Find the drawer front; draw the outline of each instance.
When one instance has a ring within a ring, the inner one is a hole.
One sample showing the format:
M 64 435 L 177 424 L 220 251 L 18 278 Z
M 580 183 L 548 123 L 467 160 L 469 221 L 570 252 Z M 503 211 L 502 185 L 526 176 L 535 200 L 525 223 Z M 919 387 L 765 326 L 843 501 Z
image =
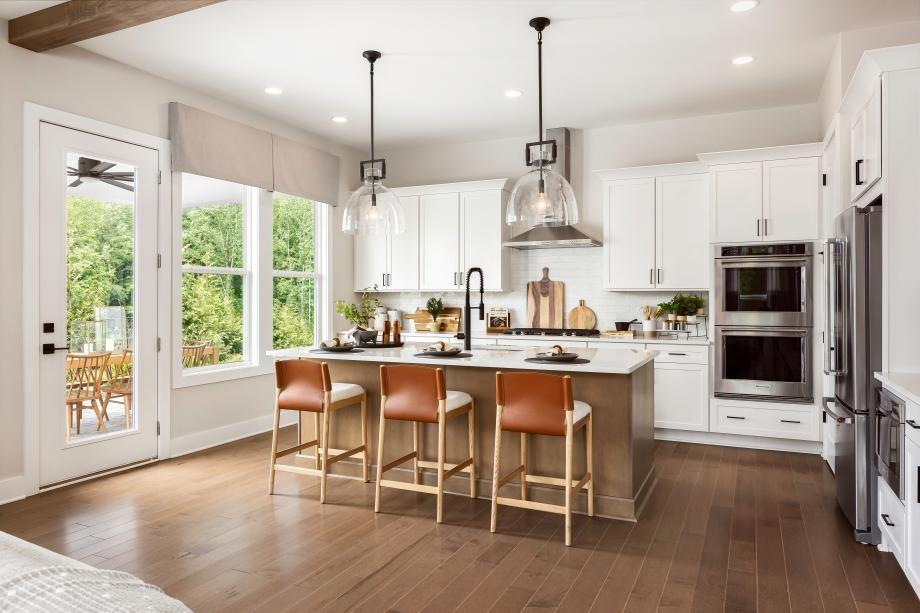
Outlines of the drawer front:
M 736 405 L 721 403 L 717 400 L 712 403 L 710 417 L 711 431 L 717 432 L 755 436 L 804 440 L 819 440 L 819 421 L 817 409 L 813 407 L 798 409 L 764 408 L 753 406 Z
M 905 526 L 906 514 L 904 506 L 882 478 L 878 478 L 878 524 L 883 534 L 884 541 L 891 549 L 897 559 L 903 563 L 903 555 L 906 531 Z
M 622 341 L 610 342 L 588 341 L 586 345 L 590 348 L 601 349 L 629 349 L 643 351 L 646 349 L 646 345 L 642 343 L 634 343 Z M 651 345 L 649 348 L 653 348 Z
M 906 435 L 911 441 L 920 446 L 920 405 L 917 404 L 908 400 L 906 403 L 906 414 L 905 419 L 907 420 L 906 429 Z
M 518 338 L 500 339 L 499 345 L 519 346 L 530 347 L 551 347 L 558 344 L 564 348 L 583 349 L 588 347 L 588 343 L 584 341 L 556 340 L 547 340 L 536 336 L 529 338 Z
M 709 350 L 708 346 L 693 346 L 677 345 L 649 344 L 647 349 L 657 351 L 655 362 L 662 363 L 708 364 Z

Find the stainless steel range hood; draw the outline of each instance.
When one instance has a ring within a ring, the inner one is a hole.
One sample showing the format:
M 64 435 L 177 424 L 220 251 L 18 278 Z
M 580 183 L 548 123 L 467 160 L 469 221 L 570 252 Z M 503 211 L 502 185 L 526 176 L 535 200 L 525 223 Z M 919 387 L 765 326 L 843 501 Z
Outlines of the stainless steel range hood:
M 522 250 L 588 247 L 599 247 L 603 244 L 578 230 L 573 226 L 536 226 L 511 238 L 503 243 L 504 246 Z M 546 130 L 546 138 L 555 140 L 557 144 L 557 157 L 555 166 L 556 170 L 570 181 L 570 136 L 567 128 L 556 128 Z
M 584 234 L 573 226 L 537 226 L 518 235 L 503 243 L 504 246 L 524 250 L 541 249 L 587 247 L 601 247 L 602 243 Z

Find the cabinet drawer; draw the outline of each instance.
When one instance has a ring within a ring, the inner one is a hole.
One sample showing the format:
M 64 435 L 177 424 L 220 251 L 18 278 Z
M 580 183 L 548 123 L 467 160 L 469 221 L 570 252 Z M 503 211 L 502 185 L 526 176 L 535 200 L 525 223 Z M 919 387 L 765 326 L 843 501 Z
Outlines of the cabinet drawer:
M 608 342 L 596 341 L 587 341 L 587 348 L 604 349 L 630 349 L 640 351 L 645 351 L 646 345 L 642 343 L 634 343 L 623 341 Z
M 710 417 L 711 431 L 754 436 L 803 440 L 818 440 L 818 428 L 819 422 L 817 409 L 813 407 L 799 409 L 771 408 L 723 403 L 716 399 L 712 404 Z
M 708 356 L 709 350 L 708 346 L 698 346 L 653 344 L 649 344 L 647 349 L 658 351 L 655 360 L 656 363 L 669 363 L 708 364 Z
M 905 418 L 907 422 L 905 429 L 907 438 L 920 447 L 920 405 L 906 399 L 906 414 Z
M 535 336 L 530 338 L 518 339 L 503 339 L 497 344 L 502 345 L 532 347 L 551 347 L 558 344 L 564 348 L 582 349 L 587 348 L 588 343 L 584 341 L 552 340 L 541 339 L 540 337 Z
M 906 515 L 904 506 L 882 478 L 878 478 L 878 524 L 883 534 L 884 543 L 888 545 L 899 561 L 903 563 L 905 538 L 906 533 L 905 526 Z

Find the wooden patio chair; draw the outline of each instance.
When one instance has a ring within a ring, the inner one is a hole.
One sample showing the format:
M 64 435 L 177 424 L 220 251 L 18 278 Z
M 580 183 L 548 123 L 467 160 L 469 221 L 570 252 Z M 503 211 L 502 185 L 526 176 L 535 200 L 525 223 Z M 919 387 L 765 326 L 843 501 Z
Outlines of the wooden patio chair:
M 109 360 L 105 382 L 100 386 L 102 409 L 102 415 L 105 420 L 109 419 L 107 409 L 109 402 L 114 398 L 122 398 L 125 410 L 125 429 L 131 429 L 131 416 L 133 400 L 133 349 L 124 349 L 120 360 Z
M 100 389 L 110 355 L 109 351 L 83 354 L 67 354 L 67 371 L 65 401 L 67 408 L 67 437 L 69 441 L 73 422 L 74 414 L 77 418 L 76 429 L 80 435 L 80 424 L 84 410 L 91 409 L 96 413 L 98 423 L 97 430 L 107 432 L 101 409 L 101 402 L 102 398 Z M 89 407 L 83 404 L 89 402 Z
M 182 357 L 183 367 L 190 368 L 201 366 L 206 364 L 205 354 L 205 350 L 210 346 L 210 342 L 185 341 L 182 348 Z

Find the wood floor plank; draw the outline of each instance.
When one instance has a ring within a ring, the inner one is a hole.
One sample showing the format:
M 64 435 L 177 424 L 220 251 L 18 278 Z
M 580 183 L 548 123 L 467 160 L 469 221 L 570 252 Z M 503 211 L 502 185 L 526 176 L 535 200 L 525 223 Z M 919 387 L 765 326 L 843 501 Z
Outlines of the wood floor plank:
M 624 611 L 765 611 L 790 609 L 796 611 L 920 611 L 920 603 L 892 555 L 856 543 L 837 505 L 834 478 L 818 456 L 666 442 L 655 443 L 656 483 L 637 524 L 577 515 L 573 547 L 564 547 L 561 516 L 508 507 L 500 510 L 498 534 L 488 532 L 490 502 L 451 495 L 445 500 L 445 524 L 435 524 L 433 496 L 400 491 L 386 491 L 382 514 L 373 513 L 373 485 L 350 479 L 331 479 L 327 505 L 318 504 L 318 478 L 279 474 L 275 496 L 265 492 L 270 438 L 264 434 L 194 454 L 48 492 L 0 507 L 0 529 L 101 567 L 126 570 L 161 587 L 198 611 L 373 610 L 412 611 Z M 282 443 L 293 444 L 295 431 L 284 429 Z

